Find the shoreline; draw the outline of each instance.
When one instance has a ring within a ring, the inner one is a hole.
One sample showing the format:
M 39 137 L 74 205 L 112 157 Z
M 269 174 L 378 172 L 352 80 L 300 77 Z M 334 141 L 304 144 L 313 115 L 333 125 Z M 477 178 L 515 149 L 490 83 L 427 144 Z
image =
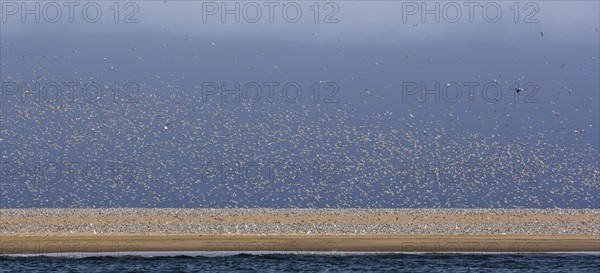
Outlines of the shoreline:
M 583 251 L 600 252 L 600 209 L 354 209 L 155 209 L 110 208 L 106 209 L 0 209 L 0 254 L 93 253 L 107 252 L 128 255 L 149 251 L 171 251 L 232 252 L 236 253 L 259 252 L 269 253 L 282 252 L 302 253 L 311 252 L 421 252 L 448 253 L 458 252 L 511 253 L 540 252 L 578 252 Z
M 109 252 L 118 256 L 125 255 L 135 255 L 139 252 L 158 251 L 181 252 L 185 251 L 206 252 L 224 252 L 243 253 L 258 252 L 264 254 L 283 252 L 302 254 L 317 252 L 419 252 L 452 253 L 456 252 L 475 253 L 512 254 L 538 252 L 600 252 L 600 238 L 594 235 L 566 236 L 538 236 L 532 235 L 518 236 L 444 235 L 278 235 L 104 235 L 58 234 L 30 235 L 2 234 L 0 244 L 0 254 L 93 253 Z

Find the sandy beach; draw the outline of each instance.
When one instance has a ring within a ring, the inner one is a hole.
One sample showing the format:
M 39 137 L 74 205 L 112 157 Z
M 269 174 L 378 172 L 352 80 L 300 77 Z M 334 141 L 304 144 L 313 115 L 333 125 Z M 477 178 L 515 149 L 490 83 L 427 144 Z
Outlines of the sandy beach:
M 0 254 L 36 253 L 107 252 L 117 255 L 133 255 L 141 251 L 196 251 L 217 252 L 221 251 L 246 252 L 288 252 L 292 253 L 346 251 L 377 252 L 382 251 L 405 252 L 480 252 L 503 253 L 580 251 L 600 251 L 600 210 L 544 209 L 135 209 L 114 208 L 110 209 L 0 209 Z
M 441 253 L 464 252 L 505 253 L 582 251 L 600 251 L 600 239 L 596 236 L 505 236 L 489 235 L 485 236 L 469 235 L 458 236 L 438 235 L 318 235 L 311 236 L 303 235 L 139 235 L 14 235 L 2 235 L 2 254 L 37 253 L 96 253 L 103 252 L 118 255 L 133 255 L 141 251 L 190 251 L 213 252 L 229 251 L 241 253 L 254 252 L 265 253 L 286 252 L 293 253 L 351 251 L 370 252 L 432 252 Z

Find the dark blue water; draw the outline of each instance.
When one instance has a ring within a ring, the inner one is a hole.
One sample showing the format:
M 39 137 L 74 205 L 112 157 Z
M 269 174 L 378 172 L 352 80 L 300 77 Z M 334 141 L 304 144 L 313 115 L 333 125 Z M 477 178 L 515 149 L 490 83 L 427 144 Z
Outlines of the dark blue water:
M 600 272 L 600 256 L 587 254 L 512 254 L 495 255 L 473 254 L 378 254 L 306 255 L 278 254 L 259 255 L 240 254 L 239 255 L 210 257 L 200 256 L 166 256 L 152 257 L 132 256 L 110 257 L 112 256 L 77 258 L 37 256 L 29 257 L 16 257 L 0 256 L 0 272 L 160 272 L 427 272 L 431 273 L 438 272 Z

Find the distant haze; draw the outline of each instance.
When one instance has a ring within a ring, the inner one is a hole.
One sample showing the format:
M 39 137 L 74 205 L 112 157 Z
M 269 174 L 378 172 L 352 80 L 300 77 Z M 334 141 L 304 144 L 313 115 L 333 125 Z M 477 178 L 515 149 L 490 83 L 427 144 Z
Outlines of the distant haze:
M 439 24 L 432 13 L 421 18 L 422 2 L 373 1 L 293 2 L 303 12 L 299 18 L 281 14 L 284 2 L 193 2 L 189 1 L 110 2 L 96 2 L 102 11 L 97 23 L 87 23 L 80 11 L 87 2 L 74 6 L 73 23 L 69 22 L 69 7 L 57 1 L 63 15 L 59 19 L 51 2 L 2 1 L 0 32 L 0 71 L 2 83 L 0 127 L 1 207 L 88 207 L 92 206 L 181 207 L 595 207 L 600 204 L 599 136 L 600 62 L 599 2 L 587 1 L 520 2 L 516 16 L 514 2 L 481 2 L 489 12 L 484 17 L 481 6 L 473 6 L 473 22 L 469 21 L 469 4 L 458 2 L 462 15 L 456 20 L 454 2 L 425 2 L 429 9 L 440 3 Z M 22 15 L 22 6 L 40 3 L 39 24 L 33 14 Z M 239 24 L 233 14 L 222 16 L 222 3 L 232 8 L 240 4 Z M 92 93 L 81 93 L 90 83 L 97 84 L 103 95 L 96 101 Z M 492 12 L 497 5 L 503 13 L 496 19 Z M 256 6 L 261 8 L 262 18 L 253 17 Z M 273 23 L 269 22 L 269 6 L 274 8 Z

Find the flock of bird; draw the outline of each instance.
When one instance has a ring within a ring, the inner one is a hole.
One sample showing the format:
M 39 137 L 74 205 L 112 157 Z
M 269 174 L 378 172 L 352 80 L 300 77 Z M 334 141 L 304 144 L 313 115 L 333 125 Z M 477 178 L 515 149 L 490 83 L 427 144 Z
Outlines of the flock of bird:
M 417 105 L 414 110 L 399 109 L 365 110 L 364 105 L 376 105 L 384 98 L 381 94 L 361 87 L 342 91 L 339 103 L 323 104 L 308 102 L 290 103 L 284 100 L 231 103 L 223 103 L 218 96 L 205 101 L 200 91 L 183 83 L 175 76 L 157 76 L 154 83 L 142 83 L 134 103 L 107 99 L 92 103 L 78 98 L 69 103 L 21 102 L 14 98 L 2 101 L 0 136 L 2 162 L 1 207 L 377 207 L 598 207 L 600 172 L 597 147 L 582 139 L 583 129 L 574 129 L 560 119 L 559 131 L 546 131 L 535 127 L 507 128 L 506 116 L 490 109 L 488 117 L 467 112 L 463 115 L 498 125 L 492 133 L 478 132 L 461 122 L 461 105 L 445 105 L 443 118 L 429 113 L 426 105 Z M 3 73 L 3 82 L 27 81 L 16 73 Z M 53 80 L 42 75 L 31 81 L 44 83 Z M 347 94 L 361 99 L 363 103 L 344 99 Z M 80 80 L 103 82 L 101 78 Z

